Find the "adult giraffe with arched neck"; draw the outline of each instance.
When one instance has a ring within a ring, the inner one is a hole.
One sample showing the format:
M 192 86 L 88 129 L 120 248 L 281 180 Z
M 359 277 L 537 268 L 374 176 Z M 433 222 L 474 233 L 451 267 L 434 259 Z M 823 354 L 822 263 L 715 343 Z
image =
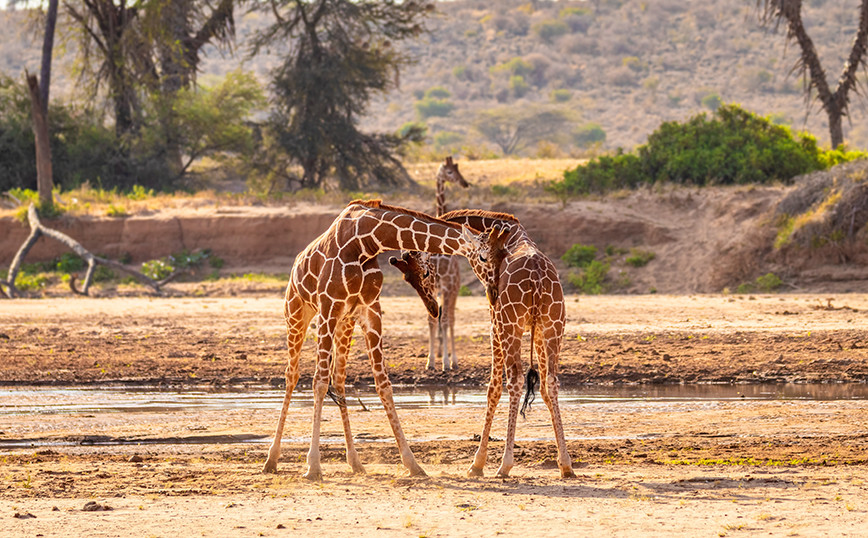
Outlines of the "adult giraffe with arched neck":
M 311 442 L 307 457 L 308 469 L 304 476 L 312 480 L 321 480 L 319 442 L 323 402 L 329 386 L 330 371 L 333 366 L 337 401 L 343 401 L 346 363 L 351 335 L 357 319 L 362 328 L 377 390 L 399 447 L 402 461 L 412 475 L 424 475 L 407 443 L 396 412 L 382 351 L 382 318 L 379 300 L 383 277 L 377 262 L 377 255 L 388 250 L 409 250 L 463 256 L 486 262 L 490 252 L 489 235 L 476 233 L 461 225 L 446 222 L 424 214 L 383 204 L 378 200 L 351 202 L 324 233 L 312 242 L 295 260 L 286 291 L 284 308 L 289 356 L 286 371 L 286 391 L 274 438 L 263 471 L 274 472 L 280 455 L 280 442 L 292 393 L 298 381 L 300 352 L 309 323 L 315 316 L 317 331 L 317 358 L 313 381 L 314 409 Z M 353 444 L 346 406 L 340 405 L 347 449 L 347 461 L 355 472 L 365 472 Z

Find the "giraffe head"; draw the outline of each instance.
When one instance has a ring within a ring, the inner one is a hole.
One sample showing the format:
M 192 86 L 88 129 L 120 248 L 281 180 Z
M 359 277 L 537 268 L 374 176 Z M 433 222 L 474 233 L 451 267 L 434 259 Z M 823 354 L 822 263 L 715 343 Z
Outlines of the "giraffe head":
M 451 156 L 446 158 L 444 163 L 440 165 L 436 176 L 438 184 L 442 182 L 443 183 L 454 182 L 465 188 L 469 187 L 468 183 L 460 172 L 457 163 L 454 163 Z
M 510 225 L 497 223 L 485 233 L 485 245 L 488 256 L 475 258 L 468 258 L 473 271 L 486 288 L 486 296 L 491 306 L 495 306 L 499 293 L 500 265 L 509 252 L 505 245 L 512 231 Z
M 437 300 L 437 293 L 438 275 L 434 267 L 429 253 L 416 251 L 408 252 L 404 251 L 400 259 L 393 256 L 389 260 L 390 264 L 394 266 L 403 273 L 403 278 L 416 290 L 432 318 L 438 318 L 441 312 L 441 308 Z

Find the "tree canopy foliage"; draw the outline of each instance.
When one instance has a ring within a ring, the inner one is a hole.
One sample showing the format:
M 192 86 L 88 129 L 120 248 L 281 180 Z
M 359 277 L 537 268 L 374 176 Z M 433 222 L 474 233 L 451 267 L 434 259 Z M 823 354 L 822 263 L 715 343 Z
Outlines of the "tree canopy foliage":
M 409 178 L 395 154 L 406 138 L 393 134 L 361 132 L 357 124 L 373 95 L 384 93 L 396 83 L 398 70 L 410 59 L 393 46 L 393 42 L 418 35 L 422 30 L 422 18 L 434 8 L 430 0 L 316 0 L 307 2 L 298 0 L 274 0 L 268 7 L 276 16 L 277 21 L 258 36 L 254 50 L 276 43 L 288 45 L 279 66 L 273 70 L 271 87 L 274 98 L 274 109 L 268 123 L 273 133 L 273 141 L 290 157 L 288 162 L 301 168 L 300 176 L 287 169 L 284 173 L 302 187 L 320 187 L 333 177 L 342 188 L 356 189 L 367 183 L 395 185 L 409 182 Z

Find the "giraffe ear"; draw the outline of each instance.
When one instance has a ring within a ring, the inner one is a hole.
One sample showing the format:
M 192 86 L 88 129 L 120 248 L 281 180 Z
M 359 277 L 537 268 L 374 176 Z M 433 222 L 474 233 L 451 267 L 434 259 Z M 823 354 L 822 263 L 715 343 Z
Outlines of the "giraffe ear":
M 451 156 L 447 156 L 446 159 L 446 164 L 451 166 L 452 164 L 453 166 L 453 160 Z

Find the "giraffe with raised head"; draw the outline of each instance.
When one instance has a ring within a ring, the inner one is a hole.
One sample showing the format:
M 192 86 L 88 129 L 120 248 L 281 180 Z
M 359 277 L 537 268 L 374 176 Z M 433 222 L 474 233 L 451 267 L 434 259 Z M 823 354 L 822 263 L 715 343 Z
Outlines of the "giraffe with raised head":
M 426 369 L 434 369 L 437 354 L 442 354 L 442 370 L 457 369 L 458 363 L 455 348 L 454 326 L 455 318 L 455 310 L 461 284 L 460 277 L 460 260 L 455 256 L 431 255 L 430 259 L 435 268 L 434 284 L 440 297 L 441 313 L 439 319 L 429 316 L 429 350 Z M 445 196 L 447 183 L 455 183 L 466 189 L 469 185 L 459 170 L 457 163 L 450 156 L 439 166 L 436 177 L 436 217 L 448 212 Z
M 510 231 L 502 247 L 485 261 L 470 260 L 475 272 L 484 280 L 489 301 L 491 320 L 492 364 L 487 396 L 487 410 L 479 447 L 469 472 L 469 476 L 482 476 L 487 456 L 489 435 L 496 407 L 501 397 L 503 369 L 507 370 L 507 388 L 510 400 L 504 454 L 496 476 L 507 477 L 514 464 L 513 452 L 516 426 L 523 385 L 521 347 L 523 333 L 530 328 L 532 341 L 530 367 L 527 374 L 527 392 L 521 413 L 532 398 L 536 380 L 541 379 L 540 391 L 551 416 L 558 452 L 558 465 L 562 477 L 575 477 L 567 448 L 558 403 L 558 364 L 565 323 L 565 302 L 557 270 L 549 258 L 542 253 L 516 218 L 509 214 L 478 210 L 457 210 L 442 215 L 444 220 L 464 225 L 481 233 L 507 226 Z M 533 352 L 537 355 L 538 374 L 533 363 Z
M 399 448 L 402 462 L 412 475 L 425 475 L 409 447 L 397 416 L 382 351 L 382 319 L 379 299 L 383 277 L 377 262 L 377 255 L 388 250 L 410 250 L 463 256 L 481 261 L 490 255 L 490 234 L 476 233 L 461 225 L 446 222 L 424 214 L 383 204 L 378 200 L 352 202 L 342 211 L 329 228 L 298 255 L 292 268 L 285 296 L 284 314 L 287 327 L 288 363 L 286 370 L 286 390 L 274 437 L 263 471 L 275 472 L 280 454 L 280 442 L 292 393 L 298 381 L 300 352 L 309 323 L 315 317 L 317 330 L 317 356 L 313 380 L 314 408 L 311 442 L 307 457 L 308 469 L 304 476 L 312 480 L 321 480 L 319 442 L 323 402 L 329 386 L 329 378 L 333 377 L 343 424 L 347 451 L 347 460 L 354 472 L 363 473 L 364 469 L 355 450 L 345 405 L 340 405 L 344 397 L 345 369 L 352 332 L 357 320 L 362 328 L 377 390 Z

